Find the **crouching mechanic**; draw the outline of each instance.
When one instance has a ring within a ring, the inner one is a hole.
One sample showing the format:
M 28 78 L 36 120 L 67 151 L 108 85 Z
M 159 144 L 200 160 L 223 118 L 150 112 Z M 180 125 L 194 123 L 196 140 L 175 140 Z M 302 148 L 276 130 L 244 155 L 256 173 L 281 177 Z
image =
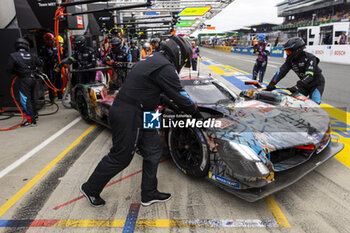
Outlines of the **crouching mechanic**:
M 36 82 L 33 74 L 37 67 L 42 66 L 41 62 L 37 56 L 29 52 L 30 48 L 29 42 L 23 38 L 18 38 L 15 43 L 16 52 L 11 53 L 8 62 L 7 71 L 18 76 L 19 87 L 20 101 L 25 113 L 26 121 L 21 126 L 36 126 L 36 121 L 38 117 L 38 114 L 36 110 L 35 91 Z
M 318 67 L 319 59 L 312 54 L 304 51 L 305 46 L 305 42 L 299 37 L 295 37 L 288 40 L 284 45 L 284 49 L 287 55 L 286 61 L 277 72 L 267 87 L 266 90 L 270 91 L 274 89 L 277 83 L 284 78 L 287 73 L 292 69 L 296 73 L 300 79 L 295 86 L 287 89 L 293 93 L 300 93 L 310 98 L 319 105 L 321 103 L 322 95 L 324 90 L 325 82 L 324 76 L 322 74 L 322 70 Z
M 141 201 L 142 205 L 147 206 L 157 202 L 164 202 L 170 199 L 171 194 L 159 192 L 157 189 L 157 179 L 156 175 L 159 162 L 162 155 L 162 142 L 157 130 L 151 129 L 143 129 L 142 119 L 144 111 L 154 111 L 160 103 L 161 94 L 164 94 L 174 101 L 181 110 L 197 118 L 201 117 L 197 108 L 193 105 L 189 99 L 180 94 L 182 90 L 178 74 L 184 65 L 189 67 L 192 54 L 191 44 L 181 37 L 173 36 L 165 41 L 160 52 L 156 52 L 149 56 L 144 60 L 137 63 L 130 71 L 123 86 L 115 99 L 110 111 L 109 118 L 112 131 L 112 136 L 113 146 L 110 151 L 99 163 L 90 177 L 87 182 L 80 187 L 81 191 L 92 206 L 96 207 L 104 205 L 105 201 L 99 196 L 107 182 L 129 165 L 134 155 L 137 145 L 140 150 L 143 160 L 142 180 L 141 189 Z

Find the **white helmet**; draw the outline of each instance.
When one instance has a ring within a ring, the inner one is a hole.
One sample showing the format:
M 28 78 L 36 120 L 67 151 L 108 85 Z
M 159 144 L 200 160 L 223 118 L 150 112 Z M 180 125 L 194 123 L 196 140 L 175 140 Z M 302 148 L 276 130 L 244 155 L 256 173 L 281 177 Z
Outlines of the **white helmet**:
M 145 42 L 147 43 L 144 43 L 143 47 L 145 48 L 149 48 L 150 47 L 150 43 L 149 42 Z

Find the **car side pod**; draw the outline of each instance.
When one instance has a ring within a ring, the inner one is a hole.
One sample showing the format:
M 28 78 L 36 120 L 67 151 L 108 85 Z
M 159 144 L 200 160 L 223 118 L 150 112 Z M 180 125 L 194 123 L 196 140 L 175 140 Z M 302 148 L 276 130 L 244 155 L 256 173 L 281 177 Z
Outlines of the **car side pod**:
M 275 181 L 261 188 L 247 189 L 233 189 L 226 186 L 218 183 L 219 187 L 224 189 L 224 190 L 233 194 L 244 200 L 250 202 L 254 202 L 264 198 L 287 187 L 296 182 L 306 175 L 331 158 L 338 153 L 344 148 L 344 144 L 339 142 L 332 141 L 327 148 L 326 148 L 320 153 L 311 157 L 308 161 L 294 168 L 279 172 L 275 172 Z M 337 138 L 335 137 L 332 134 L 332 138 Z

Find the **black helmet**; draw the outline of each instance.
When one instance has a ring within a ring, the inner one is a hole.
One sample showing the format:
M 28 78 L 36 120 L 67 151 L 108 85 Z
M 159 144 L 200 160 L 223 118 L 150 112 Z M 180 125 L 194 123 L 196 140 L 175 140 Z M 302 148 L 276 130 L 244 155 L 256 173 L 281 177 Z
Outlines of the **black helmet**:
M 302 38 L 296 37 L 289 39 L 283 46 L 285 51 L 287 55 L 287 59 L 293 60 L 294 58 L 298 57 L 298 56 L 304 49 L 306 44 L 305 43 Z
M 109 42 L 111 46 L 112 49 L 121 49 L 122 45 L 122 43 L 121 39 L 117 37 L 113 37 L 113 38 L 109 40 Z
M 15 48 L 18 52 L 19 49 L 24 49 L 28 52 L 30 49 L 30 45 L 28 41 L 26 39 L 22 38 L 18 38 L 15 43 Z
M 161 38 L 155 37 L 151 39 L 151 43 L 158 43 L 156 42 L 160 43 L 161 40 L 159 39 Z
M 175 66 L 178 72 L 180 72 L 182 67 L 184 66 L 186 67 L 190 67 L 191 63 L 192 55 L 192 49 L 191 45 L 188 40 L 184 39 L 184 38 L 173 35 L 163 42 L 161 46 L 162 46 L 162 50 L 165 52 L 169 59 Z
M 84 36 L 80 35 L 78 36 L 77 36 L 73 39 L 72 43 L 76 49 L 80 50 L 81 48 L 85 47 L 86 42 L 86 38 Z

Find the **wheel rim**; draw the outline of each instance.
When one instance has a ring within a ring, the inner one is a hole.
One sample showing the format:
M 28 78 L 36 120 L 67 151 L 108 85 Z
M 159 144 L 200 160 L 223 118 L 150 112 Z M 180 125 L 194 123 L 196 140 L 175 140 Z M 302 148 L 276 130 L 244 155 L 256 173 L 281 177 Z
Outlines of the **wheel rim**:
M 202 157 L 201 144 L 194 130 L 190 128 L 181 128 L 173 129 L 172 138 L 171 137 L 172 150 L 174 158 L 179 165 L 184 168 L 188 169 L 194 167 L 199 167 L 201 163 Z

